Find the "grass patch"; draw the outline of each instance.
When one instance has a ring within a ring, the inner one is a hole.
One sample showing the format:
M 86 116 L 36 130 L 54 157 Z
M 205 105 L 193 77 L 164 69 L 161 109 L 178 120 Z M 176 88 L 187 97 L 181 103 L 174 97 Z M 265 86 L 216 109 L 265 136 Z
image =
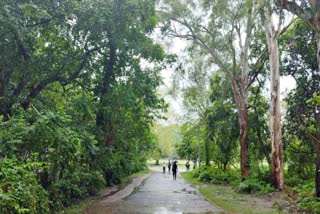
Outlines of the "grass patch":
M 200 193 L 204 196 L 210 201 L 224 210 L 228 212 L 236 213 L 251 214 L 255 213 L 260 214 L 271 214 L 280 213 L 277 209 L 273 208 L 273 203 L 265 201 L 262 199 L 257 197 L 257 198 L 251 195 L 243 194 L 236 193 L 232 187 L 227 185 L 223 185 L 205 184 L 200 182 L 195 178 L 192 177 L 192 172 L 185 172 L 180 175 L 191 184 L 198 186 Z
M 193 185 L 198 185 L 202 183 L 197 180 L 198 179 L 193 178 L 193 173 L 191 172 L 182 172 L 181 175 L 184 179 L 188 181 L 188 183 L 192 184 Z

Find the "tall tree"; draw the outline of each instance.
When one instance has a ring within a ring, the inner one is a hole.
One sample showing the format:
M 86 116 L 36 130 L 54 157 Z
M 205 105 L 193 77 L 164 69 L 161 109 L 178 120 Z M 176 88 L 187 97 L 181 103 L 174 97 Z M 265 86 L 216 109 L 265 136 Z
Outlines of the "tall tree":
M 96 15 L 94 22 L 97 22 L 94 26 L 92 30 L 101 35 L 104 40 L 105 45 L 101 49 L 101 57 L 99 58 L 100 68 L 99 77 L 95 90 L 95 94 L 99 99 L 99 105 L 96 117 L 96 123 L 100 130 L 99 136 L 101 142 L 108 144 L 114 143 L 116 131 L 117 131 L 113 123 L 113 112 L 115 110 L 107 106 L 113 98 L 112 90 L 116 88 L 116 83 L 120 80 L 124 80 L 128 79 L 130 75 L 138 75 L 139 72 L 142 72 L 140 59 L 143 58 L 149 62 L 153 62 L 156 64 L 164 58 L 164 54 L 159 45 L 154 44 L 152 40 L 149 36 L 156 24 L 156 20 L 154 8 L 155 6 L 155 1 L 146 1 L 142 0 L 132 1 L 99 1 L 93 2 L 90 8 L 92 13 Z M 99 22 L 95 20 L 103 20 Z
M 244 180 L 249 175 L 247 137 L 248 129 L 248 116 L 247 103 L 248 89 L 253 80 L 249 75 L 249 53 L 255 21 L 258 11 L 256 1 L 252 0 L 244 1 L 245 0 L 231 1 L 176 1 L 165 1 L 167 5 L 164 10 L 169 11 L 164 14 L 167 24 L 162 29 L 171 36 L 193 41 L 196 49 L 204 55 L 204 59 L 212 62 L 212 66 L 217 66 L 231 82 L 234 97 L 236 102 L 240 132 L 240 137 L 241 175 Z
M 1 173 L 0 186 L 8 186 L 1 191 L 4 200 L 0 200 L 0 210 L 6 213 L 16 213 L 21 212 L 44 213 L 55 212 L 77 199 L 96 193 L 107 183 L 119 182 L 122 177 L 142 169 L 145 165 L 147 157 L 146 153 L 156 147 L 156 140 L 151 128 L 155 118 L 159 116 L 166 107 L 164 100 L 157 95 L 157 88 L 161 83 L 160 71 L 165 67 L 163 60 L 165 55 L 161 47 L 153 42 L 150 35 L 158 20 L 154 11 L 155 1 L 145 0 L 98 0 L 80 1 L 76 0 L 60 1 L 51 0 L 33 1 L 4 0 L 0 2 L 0 156 Z M 22 191 L 10 191 L 19 187 Z M 16 170 L 20 176 L 14 175 Z
M 278 24 L 276 27 L 272 18 L 275 13 L 272 9 L 274 5 L 274 0 L 264 1 L 264 14 L 263 18 L 264 22 L 265 34 L 266 35 L 269 54 L 269 58 L 271 71 L 270 86 L 271 90 L 270 101 L 270 127 L 272 155 L 272 180 L 273 184 L 277 189 L 282 190 L 284 187 L 283 154 L 283 151 L 281 129 L 281 123 L 280 100 L 280 63 L 278 41 L 281 31 L 281 15 L 277 13 L 278 19 Z

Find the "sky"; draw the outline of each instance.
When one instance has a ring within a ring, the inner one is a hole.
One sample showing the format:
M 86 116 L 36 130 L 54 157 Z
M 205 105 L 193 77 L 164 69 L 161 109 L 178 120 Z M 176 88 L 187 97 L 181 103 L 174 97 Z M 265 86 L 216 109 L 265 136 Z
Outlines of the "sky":
M 167 70 L 162 70 L 161 75 L 163 79 L 164 84 L 159 89 L 161 94 L 169 105 L 168 113 L 166 114 L 167 120 L 168 121 L 160 121 L 161 124 L 166 125 L 179 123 L 181 117 L 183 116 L 184 112 L 182 100 L 182 97 L 178 94 L 174 96 L 170 94 L 170 91 L 172 87 L 172 77 L 174 73 L 174 69 L 170 68 L 165 69 Z M 166 38 L 158 38 L 161 33 L 156 31 L 154 37 L 157 42 L 162 45 L 162 46 L 166 52 L 166 53 L 173 54 L 177 54 L 179 58 L 183 56 L 184 48 L 186 47 L 187 43 L 181 39 L 175 38 L 170 39 Z

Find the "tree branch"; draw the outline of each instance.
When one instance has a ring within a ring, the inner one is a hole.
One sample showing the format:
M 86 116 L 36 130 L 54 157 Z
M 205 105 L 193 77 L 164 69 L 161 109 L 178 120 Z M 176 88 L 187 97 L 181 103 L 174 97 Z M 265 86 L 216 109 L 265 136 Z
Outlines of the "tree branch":
M 25 109 L 29 108 L 31 101 L 45 88 L 51 83 L 58 81 L 65 85 L 70 83 L 77 78 L 87 62 L 87 60 L 92 52 L 96 51 L 100 48 L 98 47 L 85 51 L 82 61 L 79 66 L 77 70 L 70 76 L 67 78 L 60 76 L 58 72 L 48 78 L 43 80 L 39 83 L 33 87 L 25 99 L 21 102 L 21 106 Z
M 289 11 L 298 16 L 306 22 L 314 29 L 313 22 L 312 24 L 313 15 L 310 11 L 306 10 L 305 10 L 299 6 L 296 2 L 292 1 L 286 1 L 286 2 L 282 4 L 281 2 L 283 1 L 279 0 L 277 1 L 276 1 L 279 7 L 279 4 L 284 8 Z

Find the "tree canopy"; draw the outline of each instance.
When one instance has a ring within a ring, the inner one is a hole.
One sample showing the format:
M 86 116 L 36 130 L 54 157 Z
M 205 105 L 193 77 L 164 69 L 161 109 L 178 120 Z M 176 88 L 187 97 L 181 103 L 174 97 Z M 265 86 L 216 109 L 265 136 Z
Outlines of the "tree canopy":
M 119 184 L 124 177 L 146 168 L 148 158 L 160 159 L 178 156 L 198 164 L 198 169 L 193 171 L 193 176 L 199 180 L 217 184 L 228 183 L 236 186 L 236 190 L 244 192 L 284 190 L 298 193 L 300 212 L 319 212 L 320 182 L 320 144 L 319 31 L 319 1 L 290 1 L 238 0 L 234 1 L 156 0 L 70 0 L 63 1 L 49 0 L 1 0 L 0 5 L 0 213 L 55 213 L 90 195 L 96 195 L 104 186 Z M 173 71 L 173 91 L 181 97 L 184 110 L 177 123 L 166 125 L 160 125 L 169 104 L 159 90 L 163 83 L 163 72 Z M 154 37 L 160 37 L 170 44 L 172 37 L 185 43 L 184 56 L 168 54 L 167 47 L 163 47 L 155 41 Z M 289 77 L 295 80 L 295 89 L 283 93 L 280 86 Z M 289 14 L 297 16 L 289 20 Z M 283 23 L 289 24 L 280 29 Z

